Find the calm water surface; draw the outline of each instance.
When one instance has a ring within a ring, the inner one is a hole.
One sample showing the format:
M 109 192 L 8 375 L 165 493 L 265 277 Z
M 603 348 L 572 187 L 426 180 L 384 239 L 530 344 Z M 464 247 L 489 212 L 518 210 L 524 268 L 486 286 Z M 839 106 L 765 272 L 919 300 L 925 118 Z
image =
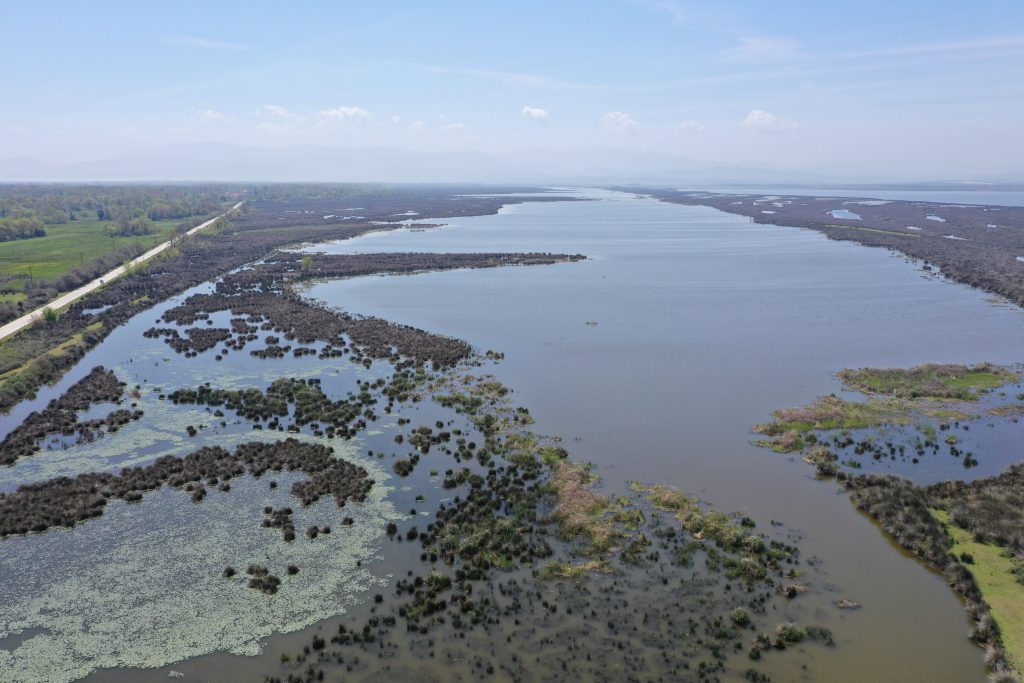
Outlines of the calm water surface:
M 906 366 L 923 362 L 1017 362 L 1024 338 L 1024 317 L 1019 309 L 989 304 L 985 293 L 925 276 L 919 269 L 886 251 L 831 241 L 811 231 L 757 224 L 707 208 L 670 205 L 619 193 L 590 192 L 598 201 L 510 206 L 497 215 L 453 220 L 441 229 L 380 233 L 313 249 L 341 253 L 393 251 L 542 251 L 584 253 L 588 261 L 540 268 L 512 268 L 351 279 L 317 284 L 309 294 L 336 306 L 448 334 L 508 354 L 495 372 L 535 414 L 538 431 L 562 435 L 575 457 L 596 462 L 607 490 L 621 490 L 629 480 L 678 484 L 723 509 L 744 510 L 763 523 L 774 519 L 803 533 L 803 555 L 818 558 L 821 573 L 811 576 L 812 592 L 793 603 L 785 617 L 832 626 L 839 648 L 806 648 L 807 670 L 790 657 L 768 658 L 773 680 L 872 680 L 963 681 L 984 679 L 980 651 L 970 643 L 963 607 L 941 579 L 898 550 L 829 483 L 815 481 L 805 464 L 749 445 L 751 424 L 767 421 L 773 408 L 802 404 L 841 387 L 831 374 L 847 366 Z M 858 612 L 841 612 L 830 604 L 844 594 L 864 605 Z

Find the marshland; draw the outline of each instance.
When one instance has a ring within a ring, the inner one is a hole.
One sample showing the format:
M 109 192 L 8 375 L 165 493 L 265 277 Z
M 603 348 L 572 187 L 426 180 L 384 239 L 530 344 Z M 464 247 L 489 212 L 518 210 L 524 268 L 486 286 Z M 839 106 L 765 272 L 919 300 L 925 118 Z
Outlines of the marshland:
M 0 562 L 0 671 L 10 680 L 197 680 L 500 679 L 866 680 L 980 680 L 1013 662 L 982 650 L 995 636 L 978 628 L 986 582 L 973 587 L 945 555 L 1019 547 L 1013 519 L 973 514 L 993 498 L 1015 500 L 1012 442 L 1017 436 L 1024 318 L 1016 307 L 991 305 L 985 292 L 936 278 L 910 258 L 789 227 L 757 224 L 707 207 L 677 205 L 626 192 L 521 188 L 271 188 L 255 189 L 241 214 L 173 256 L 98 293 L 5 349 L 8 359 L 69 342 L 76 350 L 14 375 L 3 424 L 5 466 L 0 486 L 5 551 Z M 906 508 L 927 515 L 934 556 L 908 545 L 869 500 L 877 475 L 906 476 Z M 787 413 L 788 427 L 750 432 L 787 406 L 808 406 L 833 395 L 826 423 Z M 835 471 L 821 476 L 802 461 L 817 446 L 833 448 Z M 753 443 L 793 433 L 780 453 Z M 386 221 L 411 211 L 430 228 Z M 943 524 L 975 534 L 947 542 Z M 948 500 L 979 501 L 962 511 Z

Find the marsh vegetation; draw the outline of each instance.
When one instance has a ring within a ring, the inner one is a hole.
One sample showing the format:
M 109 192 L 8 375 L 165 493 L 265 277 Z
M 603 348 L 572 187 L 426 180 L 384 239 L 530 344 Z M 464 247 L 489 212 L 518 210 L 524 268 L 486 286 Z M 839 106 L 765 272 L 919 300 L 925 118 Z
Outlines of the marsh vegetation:
M 992 416 L 1014 416 L 1016 411 L 975 406 L 984 395 L 1020 381 L 1020 372 L 986 363 L 974 366 L 929 364 L 906 369 L 863 369 L 839 371 L 836 376 L 849 388 L 871 395 L 864 401 L 847 401 L 833 395 L 818 399 L 807 407 L 774 411 L 774 422 L 753 429 L 772 438 L 755 442 L 781 452 L 799 452 L 804 460 L 815 466 L 819 477 L 836 479 L 849 494 L 852 502 L 885 529 L 900 545 L 942 574 L 964 601 L 973 624 L 972 638 L 987 649 L 986 662 L 994 678 L 1013 681 L 1024 657 L 1023 623 L 1016 608 L 1024 599 L 1024 520 L 1021 516 L 1024 465 L 1014 464 L 996 476 L 967 481 L 951 479 L 924 486 L 894 475 L 851 473 L 861 467 L 859 460 L 840 461 L 834 450 L 854 448 L 856 455 L 872 453 L 875 460 L 912 457 L 915 465 L 928 449 L 939 451 L 938 433 L 964 421 Z M 904 425 L 913 422 L 924 438 L 910 444 L 869 434 L 892 425 Z M 949 432 L 943 440 L 953 457 L 963 456 L 964 468 L 977 464 L 970 452 L 962 453 L 957 435 Z M 861 430 L 859 442 L 850 437 L 851 430 Z
M 11 465 L 20 457 L 29 456 L 40 451 L 47 440 L 53 437 L 76 438 L 79 443 L 97 438 L 97 434 L 103 432 L 112 433 L 128 422 L 142 417 L 143 411 L 137 409 L 113 408 L 105 417 L 81 421 L 78 414 L 95 405 L 107 403 L 115 404 L 120 403 L 125 395 L 125 384 L 117 379 L 113 372 L 100 366 L 93 369 L 59 398 L 55 399 L 43 410 L 29 414 L 20 425 L 8 433 L 0 444 L 0 465 Z
M 398 252 L 337 255 L 286 251 L 292 244 L 390 229 L 344 217 L 488 211 L 504 201 L 415 188 L 402 195 L 361 188 L 331 197 L 325 188 L 308 188 L 309 197 L 273 196 L 295 188 L 270 187 L 254 192 L 244 214 L 183 245 L 173 257 L 115 284 L 134 306 L 114 339 L 107 337 L 124 300 L 63 312 L 45 337 L 34 331 L 8 350 L 27 353 L 34 338 L 46 352 L 90 354 L 86 364 L 113 368 L 143 416 L 110 438 L 17 459 L 2 500 L 14 531 L 5 538 L 10 557 L 43 568 L 38 590 L 12 589 L 4 623 L 28 623 L 51 630 L 10 649 L 12 666 L 23 672 L 29 659 L 77 677 L 98 666 L 169 667 L 199 677 L 229 667 L 240 679 L 311 680 L 337 678 L 657 678 L 702 681 L 812 676 L 833 663 L 860 656 L 855 633 L 870 627 L 886 632 L 886 607 L 873 591 L 834 584 L 825 560 L 806 550 L 800 532 L 763 512 L 771 490 L 728 498 L 708 470 L 690 467 L 690 451 L 716 452 L 692 426 L 714 412 L 714 386 L 691 380 L 708 405 L 678 418 L 680 400 L 688 400 L 677 350 L 648 359 L 672 391 L 650 393 L 666 410 L 645 399 L 642 360 L 673 335 L 557 300 L 521 316 L 512 300 L 498 307 L 498 322 L 474 309 L 470 292 L 496 292 L 527 301 L 510 283 L 592 271 L 582 302 L 606 299 L 601 257 L 580 264 L 573 241 L 510 252 Z M 805 442 L 801 454 L 840 469 L 875 427 L 917 429 L 917 421 L 942 413 L 952 428 L 921 439 L 982 456 L 963 416 L 991 415 L 999 388 L 954 409 L 938 399 L 900 413 L 922 397 L 878 395 L 878 409 L 857 408 L 849 397 L 788 418 L 770 439 L 792 432 Z M 478 275 L 464 297 L 409 298 L 413 309 L 431 312 L 454 306 L 494 330 L 497 339 L 453 332 L 440 323 L 399 324 L 400 315 L 363 317 L 345 296 L 323 306 L 307 298 L 322 280 L 433 271 L 443 274 L 379 279 L 417 285 Z M 539 365 L 553 376 L 520 407 L 510 386 L 531 385 L 532 348 L 552 349 L 582 333 L 606 354 L 584 364 L 576 354 Z M 559 383 L 579 397 L 569 408 L 591 417 L 607 436 L 551 419 L 553 403 L 565 402 Z M 105 615 L 82 639 L 81 656 L 59 659 L 80 637 L 67 627 L 87 611 Z M 178 605 L 166 605 L 153 586 L 203 608 L 186 623 L 171 623 Z M 706 428 L 744 445 L 746 419 L 734 430 L 708 416 Z M 136 644 L 112 620 L 146 628 L 154 637 Z M 120 668 L 100 675 L 113 680 L 170 673 Z M 206 284 L 173 263 L 182 257 L 208 269 Z M 71 580 L 47 573 L 47 557 L 61 557 Z M 90 403 L 75 420 L 102 418 L 105 405 Z M 649 292 L 626 298 L 641 318 Z M 859 454 L 890 453 L 883 438 Z M 526 344 L 500 324 L 503 319 L 523 332 Z M 123 595 L 131 609 L 103 601 Z M 601 404 L 609 384 L 623 387 Z M 580 370 L 565 381 L 562 365 Z M 253 656 L 237 660 L 212 650 Z

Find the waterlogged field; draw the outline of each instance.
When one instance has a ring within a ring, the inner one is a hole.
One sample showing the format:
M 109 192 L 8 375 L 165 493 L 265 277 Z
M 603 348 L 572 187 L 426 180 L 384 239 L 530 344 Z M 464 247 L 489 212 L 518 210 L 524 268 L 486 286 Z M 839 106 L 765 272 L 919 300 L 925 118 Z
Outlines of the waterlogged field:
M 377 483 L 364 503 L 343 508 L 355 521 L 341 533 L 321 536 L 317 543 L 288 544 L 261 526 L 264 506 L 297 505 L 288 488 L 304 476 L 287 471 L 275 476 L 276 488 L 268 488 L 267 479 L 239 478 L 228 492 L 214 491 L 198 506 L 185 493 L 166 488 L 147 494 L 139 505 L 112 500 L 101 517 L 75 527 L 4 539 L 0 573 L 0 670 L 4 681 L 72 681 L 103 667 L 156 667 L 216 651 L 254 656 L 268 636 L 305 627 L 364 602 L 369 591 L 386 585 L 386 573 L 359 566 L 378 557 L 384 537 L 384 522 L 400 519 L 389 496 L 391 474 L 354 444 L 331 442 L 337 456 L 359 463 Z M 180 456 L 205 444 L 232 448 L 241 443 L 276 441 L 278 435 L 256 430 L 236 418 L 222 425 L 207 410 L 193 406 L 178 406 L 158 396 L 173 387 L 195 387 L 213 378 L 223 387 L 265 388 L 282 372 L 295 377 L 323 376 L 332 393 L 345 394 L 358 380 L 373 376 L 375 369 L 349 365 L 326 368 L 309 357 L 272 365 L 241 353 L 214 369 L 212 357 L 185 362 L 162 342 L 140 334 L 180 297 L 130 322 L 84 359 L 80 368 L 103 364 L 140 392 L 133 403 L 145 413 L 144 417 L 94 441 L 40 452 L 5 470 L 1 490 L 9 492 L 21 485 L 61 476 L 145 465 L 164 455 Z M 227 582 L 220 570 L 252 561 L 279 568 L 291 563 L 303 568 L 271 602 L 263 593 L 245 588 L 244 575 Z M 295 527 L 337 524 L 338 510 L 333 501 L 324 498 L 309 508 L 296 506 Z M 41 405 L 79 378 L 74 372 L 30 406 L 19 406 L 19 413 Z M 197 437 L 188 437 L 188 425 L 204 427 Z M 300 440 L 324 443 L 328 440 L 298 433 Z
M 780 454 L 753 446 L 750 428 L 781 406 L 802 406 L 829 392 L 863 402 L 833 375 L 844 367 L 902 367 L 930 361 L 1010 364 L 1024 337 L 1024 320 L 1017 308 L 989 306 L 983 294 L 928 277 L 902 259 L 792 229 L 754 225 L 709 209 L 667 205 L 619 193 L 590 192 L 590 202 L 520 204 L 490 216 L 449 219 L 443 228 L 394 230 L 306 249 L 311 260 L 282 258 L 193 289 L 132 318 L 89 352 L 65 377 L 0 420 L 2 436 L 102 365 L 125 383 L 123 397 L 77 412 L 79 424 L 121 409 L 143 412 L 117 427 L 50 435 L 1 471 L 0 494 L 25 497 L 24 485 L 99 472 L 136 479 L 85 519 L 52 518 L 46 531 L 0 537 L 0 681 L 252 680 L 331 679 L 561 680 L 565 677 L 718 680 L 983 680 L 986 671 L 960 604 L 941 576 L 894 548 L 873 524 L 791 452 Z M 857 452 L 861 432 L 841 457 L 881 471 L 920 472 L 944 458 L 934 477 L 972 479 L 998 472 L 1010 458 L 995 446 L 1015 436 L 1016 383 L 969 402 L 977 415 L 939 433 L 940 453 L 917 421 L 893 422 Z M 276 470 L 224 460 L 252 445 L 288 440 L 298 458 L 333 447 L 329 463 L 304 459 Z M 180 457 L 215 446 L 220 477 L 142 474 L 166 456 Z M 490 261 L 371 259 L 375 252 L 498 253 Z M 926 458 L 891 457 L 885 439 L 929 438 Z M 364 499 L 335 500 L 353 471 L 372 483 Z M 334 316 L 331 310 L 379 316 L 429 333 Z M 941 385 L 959 399 L 964 385 L 994 387 L 986 375 Z M 860 388 L 887 389 L 887 376 L 860 376 Z M 406 274 L 337 279 L 344 270 Z M 587 260 L 537 258 L 536 252 L 587 255 Z M 363 254 L 352 263 L 319 252 Z M 292 290 L 309 298 L 274 303 Z M 303 505 L 299 493 L 324 486 Z M 535 254 L 516 262 L 503 251 Z M 424 360 L 459 358 L 454 367 Z M 46 497 L 22 498 L 45 509 Z M 317 299 L 332 309 L 306 308 Z

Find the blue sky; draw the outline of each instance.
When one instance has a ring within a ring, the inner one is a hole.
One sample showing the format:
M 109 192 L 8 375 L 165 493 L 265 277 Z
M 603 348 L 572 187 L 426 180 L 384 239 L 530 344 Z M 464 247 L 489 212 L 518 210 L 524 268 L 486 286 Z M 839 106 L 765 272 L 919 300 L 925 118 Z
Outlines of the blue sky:
M 5 2 L 0 10 L 5 99 L 0 111 L 0 156 L 62 161 L 92 159 L 168 143 L 216 141 L 258 146 L 313 144 L 504 152 L 612 147 L 665 152 L 716 163 L 823 169 L 840 163 L 864 173 L 875 165 L 916 178 L 934 168 L 961 168 L 964 174 L 1020 172 L 1024 133 L 1024 5 L 1020 0 L 861 2 L 628 0 L 480 2 L 249 2 Z

